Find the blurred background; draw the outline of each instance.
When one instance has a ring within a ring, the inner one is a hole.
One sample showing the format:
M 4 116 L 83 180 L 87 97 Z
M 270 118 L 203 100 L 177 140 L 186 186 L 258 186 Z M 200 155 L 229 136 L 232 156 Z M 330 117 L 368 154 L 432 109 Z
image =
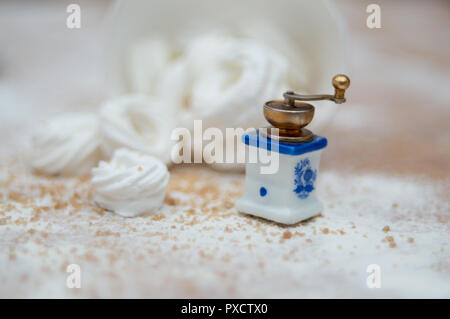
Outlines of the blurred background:
M 323 125 L 318 132 L 329 138 L 329 150 L 324 153 L 324 166 L 345 170 L 370 170 L 401 174 L 422 174 L 436 179 L 445 178 L 449 170 L 450 80 L 450 44 L 447 40 L 450 24 L 450 4 L 446 1 L 377 1 L 381 8 L 381 29 L 370 29 L 366 26 L 367 8 L 371 1 L 347 1 L 332 1 L 333 12 L 343 22 L 344 50 L 327 47 L 328 56 L 344 55 L 352 82 L 348 95 L 348 103 L 341 105 L 328 126 Z M 110 93 L 106 69 L 109 53 L 105 51 L 111 38 L 111 13 L 112 1 L 77 1 L 81 8 L 81 29 L 70 29 L 66 27 L 68 1 L 1 1 L 0 8 L 0 124 L 3 153 L 13 152 L 18 146 L 18 136 L 21 128 L 25 128 L 36 121 L 69 110 L 96 110 Z M 327 93 L 333 91 L 330 85 L 328 90 L 313 93 Z M 314 47 L 314 37 L 310 43 Z

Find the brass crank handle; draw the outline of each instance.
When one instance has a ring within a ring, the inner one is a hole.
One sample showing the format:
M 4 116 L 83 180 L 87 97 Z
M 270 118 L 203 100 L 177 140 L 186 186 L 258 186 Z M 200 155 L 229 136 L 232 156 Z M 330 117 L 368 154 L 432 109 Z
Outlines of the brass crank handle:
M 332 84 L 335 89 L 335 95 L 328 95 L 324 94 L 320 95 L 301 95 L 296 93 L 292 91 L 284 92 L 283 96 L 285 100 L 285 103 L 291 106 L 295 106 L 295 101 L 308 101 L 329 100 L 339 104 L 346 102 L 345 95 L 345 91 L 350 85 L 350 80 L 345 74 L 339 74 L 333 77 Z

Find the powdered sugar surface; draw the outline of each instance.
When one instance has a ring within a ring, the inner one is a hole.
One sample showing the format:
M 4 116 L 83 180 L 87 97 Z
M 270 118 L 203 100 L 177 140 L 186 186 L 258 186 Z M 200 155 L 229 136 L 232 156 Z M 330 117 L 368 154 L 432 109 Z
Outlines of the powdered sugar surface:
M 449 297 L 450 270 L 449 257 L 449 204 L 442 200 L 443 185 L 434 185 L 426 180 L 370 174 L 351 176 L 324 170 L 319 178 L 318 192 L 326 207 L 323 215 L 291 227 L 282 226 L 237 213 L 232 205 L 242 190 L 243 176 L 215 172 L 203 167 L 181 167 L 173 170 L 164 207 L 155 215 L 126 219 L 96 208 L 90 197 L 91 187 L 87 180 L 45 178 L 3 168 L 1 175 L 2 189 L 2 203 L 0 209 L 0 261 L 2 286 L 0 296 L 43 297 L 322 297 Z M 66 288 L 66 266 L 72 263 L 80 264 L 82 274 L 82 289 Z M 378 264 L 381 268 L 381 289 L 369 289 L 366 284 L 368 264 Z

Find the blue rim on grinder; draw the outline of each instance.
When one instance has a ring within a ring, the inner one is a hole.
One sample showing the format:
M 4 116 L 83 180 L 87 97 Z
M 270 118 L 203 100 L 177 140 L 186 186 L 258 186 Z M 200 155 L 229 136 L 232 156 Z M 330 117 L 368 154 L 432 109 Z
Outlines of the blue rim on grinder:
M 240 212 L 274 221 L 283 224 L 294 224 L 322 213 L 323 206 L 316 196 L 316 184 L 319 167 L 321 151 L 327 146 L 327 138 L 315 135 L 304 127 L 312 121 L 314 114 L 314 106 L 303 101 L 329 100 L 339 104 L 345 102 L 345 90 L 350 86 L 350 79 L 345 75 L 340 74 L 334 77 L 332 83 L 335 89 L 335 95 L 300 95 L 293 92 L 284 92 L 284 100 L 276 100 L 266 102 L 263 109 L 265 118 L 272 126 L 261 128 L 243 135 L 242 140 L 248 147 L 267 154 L 276 157 L 278 164 L 275 171 L 269 172 L 263 168 L 267 165 L 260 159 L 253 161 L 247 161 L 246 166 L 245 186 L 243 195 L 236 203 L 236 208 Z

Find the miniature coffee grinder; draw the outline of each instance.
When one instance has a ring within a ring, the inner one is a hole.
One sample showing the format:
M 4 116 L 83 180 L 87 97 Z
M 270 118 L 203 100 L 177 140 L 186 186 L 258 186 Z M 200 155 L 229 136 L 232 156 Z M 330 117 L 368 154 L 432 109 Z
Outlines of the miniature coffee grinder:
M 323 206 L 316 196 L 316 182 L 319 169 L 320 156 L 322 151 L 327 145 L 327 138 L 313 134 L 310 130 L 304 128 L 312 121 L 315 109 L 313 105 L 301 101 L 309 101 L 328 100 L 340 104 L 345 102 L 345 90 L 350 86 L 350 79 L 345 75 L 335 75 L 332 81 L 335 91 L 335 95 L 301 95 L 290 91 L 283 94 L 285 100 L 275 100 L 266 102 L 263 108 L 265 117 L 272 126 L 255 130 L 242 136 L 243 142 L 249 147 L 261 148 L 279 154 L 279 163 L 278 170 L 271 174 L 263 174 L 261 168 L 262 164 L 259 160 L 254 163 L 247 162 L 244 194 L 236 203 L 236 208 L 240 212 L 260 217 L 284 224 L 293 224 L 317 215 L 322 212 Z

